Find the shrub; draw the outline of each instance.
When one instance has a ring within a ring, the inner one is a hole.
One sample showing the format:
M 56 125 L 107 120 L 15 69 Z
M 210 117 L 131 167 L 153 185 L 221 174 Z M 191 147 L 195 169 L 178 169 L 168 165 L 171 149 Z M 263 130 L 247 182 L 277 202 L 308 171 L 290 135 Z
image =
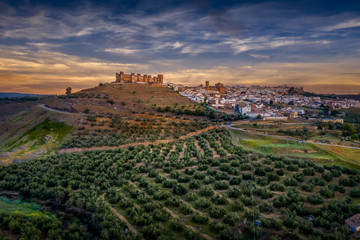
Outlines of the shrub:
M 229 183 L 226 181 L 216 181 L 214 184 L 214 188 L 218 190 L 225 190 L 229 188 Z
M 214 193 L 213 188 L 208 186 L 202 186 L 200 190 L 200 195 L 203 196 L 212 196 Z
M 202 214 L 198 213 L 200 212 L 194 212 L 196 213 L 192 216 L 191 220 L 196 223 L 203 224 L 204 224 L 208 222 L 208 217 L 206 215 Z
M 326 187 L 324 187 L 320 189 L 319 192 L 322 197 L 327 198 L 333 198 L 334 196 L 334 191 Z
M 196 189 L 200 188 L 200 184 L 201 185 L 199 181 L 198 180 L 194 180 L 194 179 L 190 181 L 189 184 L 189 188 L 192 189 Z
M 221 218 L 225 215 L 226 211 L 222 208 L 215 206 L 211 206 L 213 207 L 210 207 L 209 211 L 209 215 L 213 218 Z
M 184 185 L 177 184 L 174 188 L 173 186 L 173 193 L 177 195 L 183 195 L 187 193 L 187 191 L 186 187 L 182 186 Z
M 354 188 L 350 190 L 350 197 L 356 198 L 360 198 L 360 188 Z
M 307 197 L 307 201 L 313 205 L 323 204 L 322 203 L 324 202 L 322 198 L 318 195 L 311 195 Z

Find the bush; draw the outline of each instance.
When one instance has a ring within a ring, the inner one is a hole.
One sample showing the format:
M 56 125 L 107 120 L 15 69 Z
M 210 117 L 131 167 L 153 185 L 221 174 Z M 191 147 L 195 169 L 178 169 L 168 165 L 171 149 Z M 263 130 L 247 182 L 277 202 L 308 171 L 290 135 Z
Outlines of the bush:
M 220 234 L 220 239 L 223 240 L 241 240 L 243 239 L 242 234 L 243 233 L 239 230 L 233 231 L 235 230 L 230 229 L 227 229 L 223 230 Z
M 229 188 L 229 183 L 226 181 L 216 181 L 214 184 L 214 188 L 218 190 L 225 190 Z
M 284 185 L 287 186 L 296 186 L 298 185 L 298 181 L 294 178 L 288 177 L 284 179 Z
M 270 186 L 270 190 L 273 191 L 277 191 L 284 192 L 285 190 L 285 189 L 284 185 L 275 183 L 272 183 Z
M 333 178 L 333 176 L 331 172 L 327 172 L 325 173 L 326 172 L 322 173 L 322 177 L 326 182 L 330 182 Z
M 319 195 L 311 195 L 307 197 L 307 201 L 313 205 L 323 204 L 324 201 L 323 200 Z
M 199 180 L 192 179 L 189 183 L 189 188 L 192 189 L 196 189 L 200 188 L 200 184 L 201 185 L 199 181 Z
M 242 210 L 244 209 L 242 201 L 239 200 L 235 200 L 230 203 L 230 208 L 231 210 L 236 212 L 240 211 L 244 211 Z
M 211 197 L 214 193 L 213 188 L 208 186 L 202 186 L 200 190 L 200 195 L 203 196 L 209 196 Z
M 193 209 L 187 204 L 183 203 L 180 205 L 180 210 L 183 214 L 188 215 L 193 213 Z
M 213 218 L 221 218 L 225 215 L 226 211 L 222 208 L 214 206 L 210 207 L 209 211 L 209 215 Z
M 360 188 L 354 188 L 350 190 L 350 197 L 355 198 L 360 198 Z
M 146 240 L 147 239 L 158 239 L 164 230 L 162 226 L 163 225 L 157 224 L 153 224 L 149 226 L 146 226 L 143 228 L 142 233 Z
M 334 191 L 326 187 L 324 187 L 320 189 L 319 192 L 322 197 L 327 198 L 333 198 L 334 196 Z
M 182 186 L 184 185 L 177 184 L 174 188 L 173 186 L 173 193 L 177 195 L 183 195 L 187 193 L 187 191 L 186 187 Z
M 231 178 L 229 183 L 231 184 L 229 185 L 239 185 L 241 183 L 241 179 L 238 177 L 233 177 L 234 178 Z
M 207 199 L 206 198 L 202 198 L 197 200 L 196 200 L 194 204 L 196 208 L 207 208 L 211 206 L 211 202 Z
M 224 223 L 231 225 L 229 226 L 234 226 L 236 223 L 240 221 L 240 218 L 236 215 L 232 213 L 227 213 L 224 217 L 223 219 Z
M 219 194 L 215 194 L 217 195 L 213 195 L 211 199 L 212 201 L 213 202 L 218 205 L 223 205 L 227 204 L 227 200 L 226 196 L 223 196 Z
M 208 222 L 208 217 L 206 215 L 202 214 L 198 213 L 200 212 L 194 212 L 196 213 L 192 216 L 191 220 L 196 223 L 203 224 L 204 224 Z

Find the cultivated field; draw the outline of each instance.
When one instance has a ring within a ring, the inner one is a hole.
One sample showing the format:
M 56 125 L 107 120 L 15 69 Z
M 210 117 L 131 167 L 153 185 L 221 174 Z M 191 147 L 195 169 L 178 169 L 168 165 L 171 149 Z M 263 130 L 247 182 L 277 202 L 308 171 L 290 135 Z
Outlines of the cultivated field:
M 131 147 L 123 149 L 57 155 L 18 164 L 17 167 L 0 167 L 0 187 L 5 190 L 26 191 L 27 196 L 40 200 L 44 205 L 49 204 L 52 211 L 58 214 L 58 220 L 74 232 L 67 231 L 58 235 L 66 238 L 78 234 L 85 236 L 93 235 L 103 239 L 208 239 L 258 239 L 333 239 L 337 236 L 343 239 L 350 233 L 343 220 L 360 211 L 359 201 L 360 193 L 360 173 L 356 170 L 335 166 L 331 167 L 318 165 L 312 161 L 301 160 L 249 152 L 243 148 L 232 145 L 232 137 L 226 129 L 217 129 L 186 139 L 165 144 Z M 41 236 L 48 236 L 52 230 L 51 227 L 42 231 Z M 72 221 L 78 228 L 69 228 Z M 16 234 L 23 234 L 20 228 Z M 31 220 L 29 225 L 36 227 Z M 80 228 L 85 223 L 87 228 Z

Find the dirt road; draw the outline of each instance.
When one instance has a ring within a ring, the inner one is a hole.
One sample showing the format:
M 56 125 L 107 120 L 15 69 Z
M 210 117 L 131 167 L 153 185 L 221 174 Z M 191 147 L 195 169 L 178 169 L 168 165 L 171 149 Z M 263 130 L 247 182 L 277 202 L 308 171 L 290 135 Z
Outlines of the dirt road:
M 104 196 L 106 195 L 104 194 L 103 194 L 100 196 L 103 202 L 110 208 L 111 212 L 113 212 L 121 221 L 125 222 L 127 226 L 130 231 L 136 234 L 138 234 L 137 230 L 130 224 L 124 216 L 123 216 L 107 202 L 106 203 Z

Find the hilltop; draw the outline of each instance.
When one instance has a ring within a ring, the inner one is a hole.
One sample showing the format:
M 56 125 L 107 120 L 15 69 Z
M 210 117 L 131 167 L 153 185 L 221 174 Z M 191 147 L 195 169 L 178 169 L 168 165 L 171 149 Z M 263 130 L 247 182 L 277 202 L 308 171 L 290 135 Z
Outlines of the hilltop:
M 100 86 L 83 90 L 67 96 L 66 95 L 48 102 L 47 105 L 52 108 L 61 109 L 71 112 L 82 113 L 87 109 L 89 109 L 89 113 L 96 114 L 118 114 L 122 116 L 130 116 L 134 113 L 149 112 L 157 112 L 158 107 L 166 107 L 183 106 L 187 108 L 192 109 L 199 107 L 199 105 L 180 95 L 176 92 L 166 87 L 154 87 L 147 84 L 104 84 Z

